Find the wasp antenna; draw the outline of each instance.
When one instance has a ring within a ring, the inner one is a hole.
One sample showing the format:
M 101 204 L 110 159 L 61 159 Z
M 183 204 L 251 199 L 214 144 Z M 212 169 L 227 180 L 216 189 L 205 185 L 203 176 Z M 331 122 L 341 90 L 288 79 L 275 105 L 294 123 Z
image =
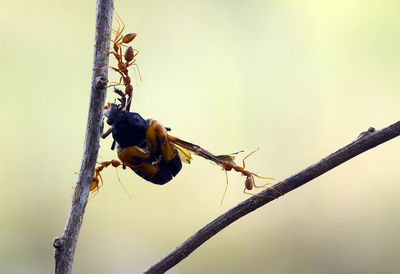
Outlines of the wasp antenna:
M 125 186 L 120 179 L 118 171 L 118 169 L 116 169 L 116 172 L 118 180 L 121 186 L 124 190 L 127 195 L 128 195 L 129 199 L 133 199 L 132 198 Z

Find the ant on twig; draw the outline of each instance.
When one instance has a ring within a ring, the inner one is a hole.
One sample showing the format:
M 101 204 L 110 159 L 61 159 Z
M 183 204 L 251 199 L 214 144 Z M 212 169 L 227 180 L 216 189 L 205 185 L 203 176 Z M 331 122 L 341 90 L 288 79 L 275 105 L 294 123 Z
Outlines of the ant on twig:
M 235 162 L 227 161 L 221 161 L 220 164 L 223 168 L 225 170 L 227 182 L 226 180 L 226 186 L 221 203 L 222 204 L 228 185 L 228 182 L 227 171 L 234 170 L 241 173 L 242 175 L 246 177 L 245 184 L 245 186 L 243 190 L 243 193 L 255 196 L 261 197 L 265 197 L 265 196 L 248 192 L 245 190 L 252 190 L 254 186 L 254 188 L 269 188 L 266 186 L 271 185 L 271 183 L 267 183 L 259 186 L 255 184 L 255 180 L 254 177 L 259 177 L 257 178 L 265 179 L 276 180 L 275 178 L 267 177 L 263 177 L 256 174 L 252 172 L 245 170 L 245 160 L 254 153 L 260 149 L 258 148 L 243 158 L 242 163 L 243 163 L 243 167 L 238 166 L 233 163 Z M 281 195 L 278 191 L 271 187 L 268 187 L 276 191 Z
M 119 82 L 110 82 L 113 84 L 108 86 L 108 87 L 121 85 L 122 83 L 125 87 L 125 95 L 129 96 L 129 101 L 131 101 L 132 91 L 133 93 L 133 87 L 131 83 L 131 79 L 128 73 L 128 67 L 135 65 L 137 69 L 139 76 L 140 80 L 142 79 L 141 76 L 140 71 L 135 58 L 139 53 L 139 51 L 130 46 L 125 45 L 129 43 L 136 37 L 137 33 L 129 33 L 124 35 L 122 34 L 125 28 L 125 24 L 116 11 L 114 9 L 115 18 L 118 24 L 117 30 L 112 29 L 108 19 L 107 20 L 110 28 L 115 34 L 114 40 L 104 34 L 97 28 L 98 32 L 104 37 L 113 43 L 113 51 L 107 51 L 108 53 L 112 53 L 116 59 L 118 63 L 117 67 L 110 66 L 106 67 L 95 68 L 95 69 L 106 68 L 110 68 L 117 72 L 121 75 Z M 124 54 L 122 52 L 122 46 L 127 47 Z M 127 104 L 127 108 L 129 111 L 130 102 Z M 136 72 L 135 77 L 136 79 Z
M 217 156 L 204 149 L 199 146 L 180 139 L 174 136 L 168 135 L 168 139 L 171 143 L 193 152 L 197 155 L 212 161 L 223 168 L 225 170 L 226 178 L 226 185 L 225 189 L 221 203 L 222 205 L 227 189 L 228 185 L 228 181 L 227 172 L 233 170 L 240 173 L 246 177 L 243 193 L 255 196 L 261 197 L 265 197 L 265 196 L 248 192 L 245 190 L 251 190 L 254 188 L 270 188 L 276 191 L 280 194 L 278 191 L 271 187 L 266 187 L 272 183 L 268 183 L 260 186 L 256 185 L 254 177 L 265 179 L 276 180 L 275 178 L 267 177 L 263 177 L 256 174 L 252 172 L 245 170 L 245 160 L 254 153 L 260 149 L 258 148 L 243 158 L 242 162 L 243 166 L 242 167 L 238 166 L 234 163 L 234 157 L 230 155 L 219 155 Z
M 103 180 L 101 175 L 101 171 L 105 168 L 110 166 L 110 165 L 116 168 L 123 164 L 119 161 L 114 159 L 109 161 L 98 162 L 99 166 L 95 168 L 94 175 L 91 182 L 90 191 L 92 194 L 90 199 L 91 199 L 98 194 L 99 190 L 102 186 L 103 184 Z M 131 197 L 125 187 L 120 180 L 120 179 L 117 172 L 118 179 L 120 183 L 124 190 L 130 198 L 132 198 Z
M 97 193 L 102 185 L 103 185 L 103 181 L 100 173 L 104 168 L 109 166 L 112 165 L 113 167 L 117 167 L 122 164 L 117 160 L 110 160 L 112 161 L 108 161 L 98 162 L 99 166 L 95 168 L 94 174 L 90 188 L 91 193 L 92 191 Z

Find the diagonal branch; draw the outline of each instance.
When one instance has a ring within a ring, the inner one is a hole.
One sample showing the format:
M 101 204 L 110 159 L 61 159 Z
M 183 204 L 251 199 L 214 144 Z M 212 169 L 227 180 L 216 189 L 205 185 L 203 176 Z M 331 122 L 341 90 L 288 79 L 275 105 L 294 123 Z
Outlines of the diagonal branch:
M 148 269 L 143 273 L 163 273 L 170 269 L 185 258 L 201 245 L 217 233 L 235 221 L 262 206 L 297 188 L 341 164 L 354 157 L 372 148 L 400 135 L 400 121 L 399 121 L 387 127 L 377 131 L 373 128 L 368 129 L 368 131 L 361 133 L 358 138 L 346 146 L 340 149 L 301 171 L 293 175 L 282 182 L 275 184 L 273 188 L 267 189 L 258 193 L 266 197 L 252 197 L 242 202 L 217 218 L 205 226 L 190 237 L 163 258 Z
M 85 140 L 81 165 L 75 188 L 72 196 L 72 200 L 68 219 L 62 236 L 55 239 L 53 245 L 55 248 L 55 273 L 71 273 L 75 251 L 81 226 L 83 221 L 83 217 L 86 206 L 99 148 L 99 142 L 102 129 L 102 117 L 106 94 L 108 71 L 107 67 L 109 62 L 108 53 L 105 49 L 110 48 L 110 42 L 106 37 L 110 37 L 110 27 L 107 21 L 112 21 L 112 0 L 97 0 L 96 7 L 96 27 L 99 31 L 95 30 L 95 40 L 93 68 L 103 68 L 93 70 L 92 74 L 90 100 Z M 99 34 L 100 30 L 104 35 Z

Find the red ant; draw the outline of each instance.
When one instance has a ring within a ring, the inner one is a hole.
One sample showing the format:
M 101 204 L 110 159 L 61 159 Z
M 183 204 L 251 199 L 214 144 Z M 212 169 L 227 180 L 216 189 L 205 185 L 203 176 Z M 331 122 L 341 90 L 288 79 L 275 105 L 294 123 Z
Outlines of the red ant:
M 252 172 L 245 170 L 245 160 L 254 153 L 258 150 L 258 148 L 243 158 L 243 167 L 235 165 L 233 161 L 234 157 L 230 155 L 219 155 L 217 156 L 204 149 L 199 146 L 180 139 L 174 136 L 168 135 L 168 139 L 171 143 L 181 147 L 188 150 L 193 152 L 197 155 L 212 161 L 223 168 L 226 173 L 226 186 L 221 202 L 222 205 L 224 198 L 228 186 L 228 182 L 227 171 L 236 170 L 234 171 L 239 172 L 244 176 L 246 176 L 245 185 L 243 192 L 250 195 L 261 197 L 265 197 L 266 196 L 250 193 L 245 190 L 252 190 L 254 186 L 254 188 L 267 188 L 266 186 L 272 184 L 269 183 L 259 186 L 255 184 L 254 176 L 263 179 L 267 179 L 276 180 L 273 178 L 260 176 Z M 186 154 L 183 150 L 180 151 L 187 156 L 186 158 L 190 159 L 190 156 Z
M 118 63 L 118 68 L 110 66 L 101 68 L 110 68 L 120 73 L 121 77 L 119 82 L 111 82 L 116 85 L 109 85 L 112 86 L 120 85 L 122 80 L 125 87 L 125 95 L 131 96 L 133 89 L 130 78 L 128 74 L 128 66 L 136 65 L 140 79 L 141 79 L 140 71 L 135 58 L 139 53 L 139 51 L 130 46 L 125 50 L 124 56 L 122 53 L 122 46 L 128 47 L 124 45 L 129 43 L 136 37 L 136 33 L 129 33 L 125 35 L 122 35 L 123 30 L 125 29 L 125 25 L 123 21 L 114 9 L 115 18 L 118 24 L 118 30 L 113 30 L 107 18 L 107 20 L 110 27 L 115 34 L 115 36 L 113 40 L 106 36 L 98 29 L 97 29 L 101 35 L 112 42 L 113 42 L 113 51 L 108 53 L 112 53 L 115 57 Z M 99 67 L 95 69 L 100 69 Z M 123 57 L 125 60 L 124 62 Z
M 109 161 L 105 161 L 98 163 L 101 166 L 96 167 L 94 173 L 94 174 L 90 188 L 91 193 L 92 191 L 97 193 L 102 185 L 103 185 L 103 181 L 100 173 L 104 168 L 109 166 L 112 165 L 113 167 L 117 167 L 122 164 L 117 160 L 113 160 Z
M 246 191 L 247 190 L 252 190 L 254 186 L 254 188 L 268 188 L 265 186 L 271 185 L 271 183 L 269 183 L 259 186 L 255 184 L 255 181 L 254 176 L 262 179 L 266 179 L 275 180 L 274 178 L 268 177 L 263 177 L 256 174 L 252 172 L 245 170 L 245 160 L 254 153 L 260 149 L 258 148 L 243 158 L 242 163 L 243 163 L 243 167 L 238 166 L 233 163 L 234 162 L 228 161 L 221 161 L 219 164 L 224 168 L 225 172 L 232 170 L 232 169 L 238 172 L 242 173 L 243 176 L 246 176 L 245 185 L 244 190 L 243 188 L 243 193 L 255 196 L 261 197 L 265 197 L 266 196 L 251 193 Z M 228 178 L 226 173 L 226 175 L 227 182 L 226 186 L 221 203 L 222 205 L 224 198 L 228 185 Z
M 96 167 L 95 169 L 90 188 L 90 192 L 92 192 L 91 199 L 95 196 L 96 196 L 103 184 L 103 180 L 101 175 L 100 172 L 105 168 L 109 166 L 117 167 L 123 164 L 119 161 L 114 159 L 110 161 L 107 161 L 99 162 L 100 166 Z M 131 197 L 127 190 L 118 177 L 120 183 L 124 190 L 131 199 Z M 118 176 L 118 172 L 117 175 Z

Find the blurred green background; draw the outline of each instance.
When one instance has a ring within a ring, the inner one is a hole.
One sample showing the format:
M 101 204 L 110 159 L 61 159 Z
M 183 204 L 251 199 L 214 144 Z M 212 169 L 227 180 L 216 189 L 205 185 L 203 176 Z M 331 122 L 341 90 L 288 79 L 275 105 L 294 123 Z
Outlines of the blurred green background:
M 172 134 L 201 145 L 217 154 L 261 148 L 247 163 L 249 169 L 262 175 L 284 179 L 350 142 L 369 127 L 381 128 L 399 120 L 400 56 L 400 2 L 387 0 L 321 1 L 181 1 L 116 1 L 117 10 L 127 25 L 127 31 L 139 33 L 133 45 L 141 52 L 137 59 L 143 78 L 134 94 L 133 109 L 146 117 L 152 117 L 173 129 Z M 54 270 L 52 239 L 62 234 L 70 205 L 71 193 L 80 164 L 87 115 L 93 50 L 95 1 L 39 1 L 3 1 L 0 25 L 1 128 L 1 178 L 0 273 L 48 273 Z M 400 139 L 394 139 L 346 163 L 293 192 L 241 219 L 214 237 L 169 272 L 177 273 L 400 273 L 400 238 L 399 160 Z M 128 198 L 118 182 L 114 168 L 103 171 L 105 183 L 99 194 L 88 204 L 75 258 L 74 273 L 137 273 L 144 270 L 204 225 L 248 196 L 242 193 L 244 178 L 230 172 L 229 187 L 222 207 L 220 202 L 225 186 L 225 175 L 220 168 L 196 157 L 191 165 L 186 165 L 173 181 L 163 186 L 148 183 L 129 170 L 119 170 L 119 174 L 133 199 Z M 117 157 L 110 149 L 111 138 L 101 142 L 100 155 L 105 161 Z M 118 74 L 110 71 L 110 81 L 118 80 Z M 108 101 L 114 100 L 110 91 Z

